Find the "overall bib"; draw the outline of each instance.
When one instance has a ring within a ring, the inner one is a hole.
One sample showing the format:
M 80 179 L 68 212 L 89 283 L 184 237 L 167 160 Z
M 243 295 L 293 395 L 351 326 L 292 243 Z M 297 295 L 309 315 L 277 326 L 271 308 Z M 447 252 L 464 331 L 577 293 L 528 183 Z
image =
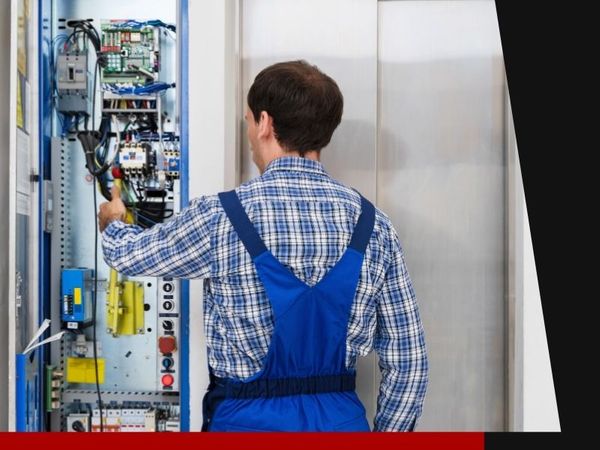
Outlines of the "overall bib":
M 204 431 L 370 431 L 363 406 L 355 393 L 355 371 L 346 369 L 346 338 L 351 307 L 354 299 L 366 248 L 374 226 L 375 210 L 372 204 L 361 196 L 361 213 L 354 230 L 350 244 L 337 264 L 313 287 L 308 286 L 278 261 L 266 247 L 248 217 L 234 190 L 219 194 L 220 201 L 233 227 L 252 259 L 271 305 L 274 317 L 274 328 L 268 352 L 258 373 L 242 381 L 216 377 L 211 373 L 208 391 L 203 400 Z

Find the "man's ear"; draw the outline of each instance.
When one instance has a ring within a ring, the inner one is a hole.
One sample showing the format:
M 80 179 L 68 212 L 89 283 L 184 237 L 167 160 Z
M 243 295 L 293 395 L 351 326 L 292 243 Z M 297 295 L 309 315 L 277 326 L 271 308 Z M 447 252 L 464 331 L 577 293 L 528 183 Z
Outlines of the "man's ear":
M 261 111 L 261 112 L 258 124 L 258 138 L 265 139 L 269 139 L 273 132 L 273 118 L 265 111 Z

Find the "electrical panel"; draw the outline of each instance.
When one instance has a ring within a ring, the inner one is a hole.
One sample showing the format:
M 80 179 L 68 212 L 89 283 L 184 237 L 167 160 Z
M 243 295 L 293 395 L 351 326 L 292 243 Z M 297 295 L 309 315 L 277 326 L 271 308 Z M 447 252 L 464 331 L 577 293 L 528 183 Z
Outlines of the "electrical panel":
M 117 1 L 93 2 L 67 2 L 54 0 L 58 18 L 52 27 L 49 82 L 52 104 L 51 179 L 53 196 L 51 257 L 52 327 L 67 332 L 52 346 L 45 374 L 45 410 L 47 414 L 47 429 L 51 431 L 94 432 L 179 431 L 181 427 L 181 287 L 179 281 L 168 277 L 127 276 L 107 266 L 102 258 L 101 237 L 97 229 L 96 215 L 99 202 L 110 200 L 112 186 L 117 186 L 127 210 L 126 222 L 144 229 L 168 222 L 181 207 L 182 155 L 177 86 L 177 34 L 175 1 L 152 3 L 144 13 L 158 12 L 151 20 L 137 18 L 138 9 L 133 9 L 129 18 L 110 18 Z

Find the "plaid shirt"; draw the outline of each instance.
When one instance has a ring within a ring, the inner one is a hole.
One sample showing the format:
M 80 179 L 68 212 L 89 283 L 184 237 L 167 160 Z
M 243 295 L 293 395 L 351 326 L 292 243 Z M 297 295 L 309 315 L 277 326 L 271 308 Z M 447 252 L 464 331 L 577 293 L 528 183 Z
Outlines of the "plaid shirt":
M 268 349 L 273 328 L 272 310 L 250 256 L 237 236 L 222 208 L 218 196 L 201 196 L 169 221 L 146 230 L 117 221 L 112 222 L 101 235 L 105 262 L 125 275 L 167 276 L 204 279 L 204 321 L 209 363 L 216 376 L 244 379 L 258 372 Z M 374 430 L 385 431 L 407 430 L 420 415 L 428 377 L 428 367 L 423 331 L 415 296 L 398 237 L 388 217 L 377 209 L 374 230 L 366 252 L 348 326 L 346 363 L 348 368 L 355 367 L 357 356 L 365 356 L 374 348 L 378 353 L 382 375 Z M 359 194 L 329 177 L 319 162 L 297 157 L 284 157 L 271 161 L 263 175 L 241 185 L 236 191 L 253 224 L 271 252 L 298 277 L 312 287 L 337 263 L 348 244 L 361 209 Z

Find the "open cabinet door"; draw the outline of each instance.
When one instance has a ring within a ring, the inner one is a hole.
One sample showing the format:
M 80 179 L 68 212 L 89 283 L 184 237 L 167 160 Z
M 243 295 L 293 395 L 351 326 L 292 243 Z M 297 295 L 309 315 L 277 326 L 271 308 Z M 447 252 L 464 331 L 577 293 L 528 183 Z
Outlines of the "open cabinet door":
M 9 430 L 36 431 L 41 429 L 41 378 L 39 374 L 39 351 L 34 351 L 26 355 L 22 353 L 33 336 L 39 323 L 37 286 L 38 244 L 38 196 L 37 107 L 35 101 L 38 97 L 37 93 L 36 38 L 37 34 L 36 3 L 30 0 L 11 0 L 10 34 L 10 49 L 9 190 L 8 288 L 9 398 Z
M 7 362 L 8 358 L 8 276 L 9 221 L 7 214 L 0 214 L 0 343 L 0 358 L 3 362 L 0 366 L 0 431 L 6 431 L 8 427 L 8 403 L 9 393 L 8 386 L 9 370 Z M 11 17 L 10 8 L 0 8 L 0 40 L 3 44 L 0 54 L 0 104 L 9 105 L 10 91 L 10 21 Z M 4 160 L 8 160 L 9 150 L 9 110 L 5 107 L 0 114 L 0 152 Z M 9 169 L 8 164 L 1 164 L 0 169 L 0 211 L 9 211 Z

